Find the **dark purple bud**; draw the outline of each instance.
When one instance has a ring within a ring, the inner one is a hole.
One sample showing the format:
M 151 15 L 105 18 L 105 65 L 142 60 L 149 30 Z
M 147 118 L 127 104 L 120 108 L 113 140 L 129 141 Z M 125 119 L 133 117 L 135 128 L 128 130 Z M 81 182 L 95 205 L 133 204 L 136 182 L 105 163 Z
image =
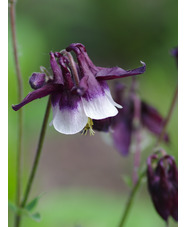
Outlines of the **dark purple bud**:
M 107 118 L 100 120 L 93 120 L 93 129 L 98 131 L 107 132 L 108 132 L 110 127 L 112 123 L 113 118 L 109 117 L 111 118 Z
M 147 169 L 148 189 L 150 194 L 155 208 L 160 216 L 166 221 L 168 221 L 169 216 L 172 216 L 177 222 L 178 218 L 178 174 L 176 165 L 174 160 L 172 156 L 167 155 L 159 159 L 158 159 L 157 155 L 152 155 L 148 158 L 147 163 Z
M 33 87 L 31 88 L 35 90 L 42 87 L 44 85 L 45 85 L 47 79 L 46 74 L 42 73 L 38 73 L 40 72 L 36 73 L 33 73 L 29 80 L 30 86 Z
M 158 136 L 161 134 L 163 127 L 164 119 L 156 109 L 148 104 L 142 101 L 141 104 L 141 120 L 144 127 L 148 128 L 148 130 L 152 132 L 154 134 Z M 169 138 L 168 134 L 165 134 L 164 139 L 165 142 L 169 142 Z

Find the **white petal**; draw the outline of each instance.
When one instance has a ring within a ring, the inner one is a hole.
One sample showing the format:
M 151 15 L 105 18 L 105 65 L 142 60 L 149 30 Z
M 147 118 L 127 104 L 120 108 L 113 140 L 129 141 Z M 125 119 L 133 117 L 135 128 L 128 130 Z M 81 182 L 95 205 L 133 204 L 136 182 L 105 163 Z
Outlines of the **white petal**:
M 91 118 L 94 119 L 102 119 L 113 116 L 117 115 L 118 111 L 115 107 L 109 100 L 105 94 L 99 94 L 101 95 L 96 95 L 98 96 L 92 99 L 88 100 L 84 98 L 82 98 L 83 105 L 86 116 Z
M 123 107 L 114 101 L 112 97 L 109 89 L 104 89 L 106 95 L 111 103 L 115 106 L 120 109 L 124 108 Z
M 81 102 L 79 102 L 77 108 L 72 109 L 68 108 L 59 109 L 59 105 L 57 105 L 54 107 L 53 108 L 53 122 L 52 122 L 55 129 L 59 132 L 65 134 L 75 134 L 81 131 L 85 126 L 87 124 L 88 118 L 85 114 L 83 107 Z

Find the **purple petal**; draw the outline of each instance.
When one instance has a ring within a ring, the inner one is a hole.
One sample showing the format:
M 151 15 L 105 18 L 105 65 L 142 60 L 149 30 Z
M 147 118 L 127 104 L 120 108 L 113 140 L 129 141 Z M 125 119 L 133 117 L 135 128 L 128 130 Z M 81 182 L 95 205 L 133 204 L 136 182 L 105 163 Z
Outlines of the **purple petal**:
M 141 62 L 143 66 L 135 69 L 126 71 L 126 70 L 123 69 L 118 67 L 108 68 L 102 68 L 96 75 L 96 79 L 99 80 L 108 80 L 120 78 L 136 75 L 144 73 L 146 69 L 146 66 L 144 62 Z
M 15 111 L 19 110 L 22 107 L 32 101 L 36 99 L 44 97 L 48 95 L 57 90 L 62 89 L 62 86 L 57 84 L 48 84 L 36 90 L 29 93 L 23 100 L 20 104 L 14 105 L 12 107 Z
M 125 90 L 125 85 L 122 83 L 116 82 L 114 85 L 114 91 L 115 97 L 114 98 L 116 102 L 121 103 L 123 102 L 123 94 Z
M 142 124 L 146 127 L 153 133 L 158 136 L 160 135 L 163 128 L 164 119 L 157 110 L 153 107 L 144 102 L 141 102 L 141 116 Z M 164 139 L 165 142 L 169 142 L 169 138 L 168 134 L 165 134 Z
M 112 136 L 114 143 L 114 144 L 116 148 L 122 155 L 126 156 L 129 152 L 130 144 L 131 144 L 132 130 L 132 121 L 131 121 L 128 119 L 125 118 L 120 121 L 117 122 L 113 128 Z

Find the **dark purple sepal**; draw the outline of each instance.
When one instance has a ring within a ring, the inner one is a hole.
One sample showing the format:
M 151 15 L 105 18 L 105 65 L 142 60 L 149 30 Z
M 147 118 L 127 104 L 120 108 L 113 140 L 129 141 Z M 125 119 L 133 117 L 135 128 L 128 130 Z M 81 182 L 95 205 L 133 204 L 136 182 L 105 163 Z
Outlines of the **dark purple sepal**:
M 118 103 L 122 103 L 123 101 L 123 94 L 125 90 L 125 85 L 122 83 L 116 82 L 114 85 L 114 93 L 115 95 L 114 100 Z
M 65 49 L 68 51 L 73 51 L 75 52 L 80 66 L 80 70 L 82 70 L 83 67 L 89 70 L 93 73 L 97 80 L 108 80 L 126 77 L 140 74 L 144 73 L 146 69 L 146 65 L 145 63 L 141 61 L 141 62 L 143 66 L 132 70 L 127 70 L 127 71 L 121 68 L 117 67 L 109 68 L 99 67 L 95 66 L 91 60 L 90 59 L 86 51 L 86 49 L 83 44 L 78 43 L 74 43 Z
M 22 102 L 16 105 L 12 105 L 13 110 L 17 111 L 18 110 L 25 105 L 36 99 L 44 97 L 51 94 L 53 92 L 58 90 L 62 90 L 63 88 L 63 86 L 58 84 L 48 84 L 40 88 L 29 93 L 22 101 Z
M 47 80 L 46 75 L 45 73 L 40 73 L 38 72 L 36 73 L 37 72 L 33 73 L 29 79 L 29 83 L 32 89 L 36 90 L 36 89 L 40 88 L 45 85 L 46 81 Z
M 131 117 L 126 115 L 127 116 L 119 116 L 120 118 L 120 122 L 117 118 L 116 121 L 113 125 L 111 131 L 114 144 L 114 145 L 119 152 L 124 156 L 128 155 L 130 147 L 132 136 L 132 119 Z
M 55 54 L 52 52 L 50 52 L 50 62 L 51 68 L 53 72 L 54 78 L 54 83 L 60 84 L 64 84 L 64 80 L 63 78 L 62 71 L 55 58 Z
M 171 156 L 167 155 L 158 160 L 158 157 L 155 155 L 151 155 L 147 160 L 147 171 L 148 189 L 152 199 L 154 205 L 159 215 L 167 222 L 170 215 L 171 216 L 177 221 L 178 205 L 177 206 L 178 196 L 178 191 L 177 172 L 177 168 L 174 160 Z M 154 168 L 153 166 L 152 161 L 155 160 L 156 164 Z
M 143 101 L 141 103 L 141 121 L 144 127 L 148 128 L 148 130 L 152 132 L 154 134 L 158 136 L 160 136 L 161 133 L 163 128 L 164 119 L 158 111 L 153 107 Z M 164 137 L 164 141 L 167 142 L 169 142 L 169 137 L 167 133 L 165 133 Z
M 93 130 L 101 131 L 104 132 L 108 132 L 112 123 L 113 119 L 114 118 L 109 117 L 111 118 L 107 118 L 99 120 L 93 120 Z
M 146 69 L 146 64 L 143 62 L 141 62 L 143 66 L 132 70 L 127 70 L 127 71 L 123 69 L 118 67 L 108 68 L 102 68 L 101 70 L 97 72 L 96 77 L 97 80 L 109 80 L 121 78 L 131 76 L 138 75 L 144 73 Z

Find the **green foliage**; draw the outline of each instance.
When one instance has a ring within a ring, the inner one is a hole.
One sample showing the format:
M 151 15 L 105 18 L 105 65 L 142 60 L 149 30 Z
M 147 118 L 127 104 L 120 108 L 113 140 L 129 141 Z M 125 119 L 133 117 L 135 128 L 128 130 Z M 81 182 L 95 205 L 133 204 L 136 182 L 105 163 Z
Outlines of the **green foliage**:
M 25 209 L 27 209 L 29 211 L 33 210 L 37 205 L 39 201 L 43 194 L 42 192 L 42 194 L 38 196 L 28 203 L 25 207 Z
M 24 216 L 29 218 L 37 222 L 40 222 L 41 218 L 40 214 L 38 212 L 34 213 L 32 213 L 30 212 L 31 206 L 29 208 L 29 206 L 24 208 L 20 208 L 13 204 L 14 203 L 9 202 L 8 205 L 9 207 L 13 212 L 14 213 L 20 216 Z M 33 204 L 32 205 L 33 207 Z M 35 204 L 34 205 L 35 207 Z

